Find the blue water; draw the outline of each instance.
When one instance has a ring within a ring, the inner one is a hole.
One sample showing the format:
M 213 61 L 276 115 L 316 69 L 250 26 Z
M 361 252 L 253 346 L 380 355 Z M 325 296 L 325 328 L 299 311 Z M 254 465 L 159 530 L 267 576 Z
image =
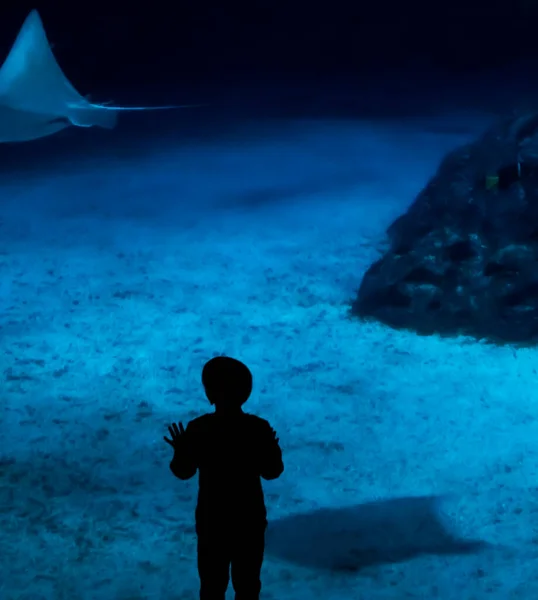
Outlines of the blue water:
M 254 373 L 255 391 L 247 409 L 271 420 L 282 442 L 286 471 L 279 480 L 265 483 L 270 523 L 263 577 L 265 599 L 530 599 L 538 596 L 535 529 L 538 432 L 535 390 L 537 350 L 488 347 L 470 340 L 427 338 L 349 319 L 349 304 L 366 268 L 383 250 L 385 228 L 412 202 L 446 152 L 478 135 L 509 102 L 483 103 L 488 91 L 478 87 L 413 104 L 408 97 L 388 111 L 384 87 L 366 97 L 358 85 L 353 91 L 317 95 L 288 87 L 272 87 L 273 97 L 257 104 L 244 99 L 240 90 L 223 92 L 211 107 L 168 113 L 126 115 L 114 131 L 71 129 L 45 140 L 0 148 L 0 293 L 2 349 L 0 356 L 0 596 L 2 600 L 185 599 L 197 597 L 194 511 L 197 481 L 179 482 L 168 471 L 169 449 L 162 439 L 169 421 L 186 421 L 209 409 L 200 387 L 201 366 L 212 355 L 226 353 L 246 361 Z

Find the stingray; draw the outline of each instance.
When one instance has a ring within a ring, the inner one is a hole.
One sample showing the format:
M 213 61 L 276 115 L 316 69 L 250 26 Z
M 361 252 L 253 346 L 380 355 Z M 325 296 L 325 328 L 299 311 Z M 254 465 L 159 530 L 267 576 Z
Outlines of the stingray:
M 123 107 L 104 104 L 94 104 L 80 94 L 69 81 L 58 64 L 49 43 L 40 16 L 34 9 L 25 20 L 11 49 L 0 69 L 0 143 L 29 141 L 51 135 L 70 126 L 114 128 L 120 111 L 156 110 L 182 108 L 178 106 L 140 107 Z

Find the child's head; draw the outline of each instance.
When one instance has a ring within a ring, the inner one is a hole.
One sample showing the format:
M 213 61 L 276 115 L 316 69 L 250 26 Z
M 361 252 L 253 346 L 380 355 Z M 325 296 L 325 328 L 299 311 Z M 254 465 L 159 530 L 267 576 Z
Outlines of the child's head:
M 211 404 L 215 405 L 217 409 L 231 410 L 240 408 L 248 399 L 252 390 L 253 381 L 251 372 L 245 364 L 235 359 L 224 356 L 218 356 L 208 361 L 205 365 L 202 372 L 202 382 L 205 389 L 205 393 Z

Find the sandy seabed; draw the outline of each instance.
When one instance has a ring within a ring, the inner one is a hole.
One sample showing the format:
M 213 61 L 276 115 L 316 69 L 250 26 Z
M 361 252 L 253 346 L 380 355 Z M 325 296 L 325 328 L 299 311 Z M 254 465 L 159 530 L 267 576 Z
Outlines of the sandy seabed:
M 294 174 L 334 160 L 339 176 L 329 188 L 296 177 L 274 183 L 269 172 L 258 188 L 243 174 L 277 154 L 274 139 L 251 146 L 218 147 L 134 165 L 94 165 L 68 175 L 42 175 L 28 184 L 5 182 L 0 248 L 1 374 L 0 429 L 0 597 L 4 600 L 124 600 L 197 598 L 195 519 L 196 481 L 180 482 L 169 473 L 170 448 L 161 440 L 169 421 L 190 419 L 209 409 L 198 382 L 203 363 L 214 354 L 226 353 L 247 361 L 255 374 L 255 391 L 247 409 L 269 419 L 280 436 L 287 471 L 278 481 L 264 483 L 270 519 L 262 596 L 268 600 L 437 598 L 445 600 L 525 599 L 538 598 L 538 350 L 489 345 L 464 338 L 421 337 L 349 318 L 349 303 L 365 269 L 382 251 L 384 229 L 409 204 L 445 151 L 461 140 L 427 130 L 303 123 L 288 144 L 289 156 L 303 156 Z M 477 551 L 460 552 L 457 539 L 483 542 Z M 348 161 L 344 169 L 334 149 L 338 141 Z M 430 499 L 438 506 L 438 525 L 428 513 Z M 209 168 L 221 196 L 204 179 Z M 163 218 L 156 207 L 162 199 L 169 214 Z M 409 143 L 420 149 L 409 159 Z M 359 532 L 351 543 L 345 532 Z

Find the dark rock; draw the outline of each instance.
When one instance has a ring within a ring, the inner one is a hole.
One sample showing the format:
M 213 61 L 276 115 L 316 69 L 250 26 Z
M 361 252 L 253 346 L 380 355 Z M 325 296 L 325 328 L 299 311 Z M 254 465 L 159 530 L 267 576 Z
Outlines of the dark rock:
M 384 255 L 367 270 L 352 308 L 352 314 L 365 318 L 374 318 L 393 327 L 410 329 L 422 334 L 468 335 L 497 342 L 536 343 L 538 337 L 538 115 L 529 115 L 500 122 L 475 142 L 455 150 L 443 160 L 437 172 L 404 215 L 400 216 L 387 230 L 389 246 Z

